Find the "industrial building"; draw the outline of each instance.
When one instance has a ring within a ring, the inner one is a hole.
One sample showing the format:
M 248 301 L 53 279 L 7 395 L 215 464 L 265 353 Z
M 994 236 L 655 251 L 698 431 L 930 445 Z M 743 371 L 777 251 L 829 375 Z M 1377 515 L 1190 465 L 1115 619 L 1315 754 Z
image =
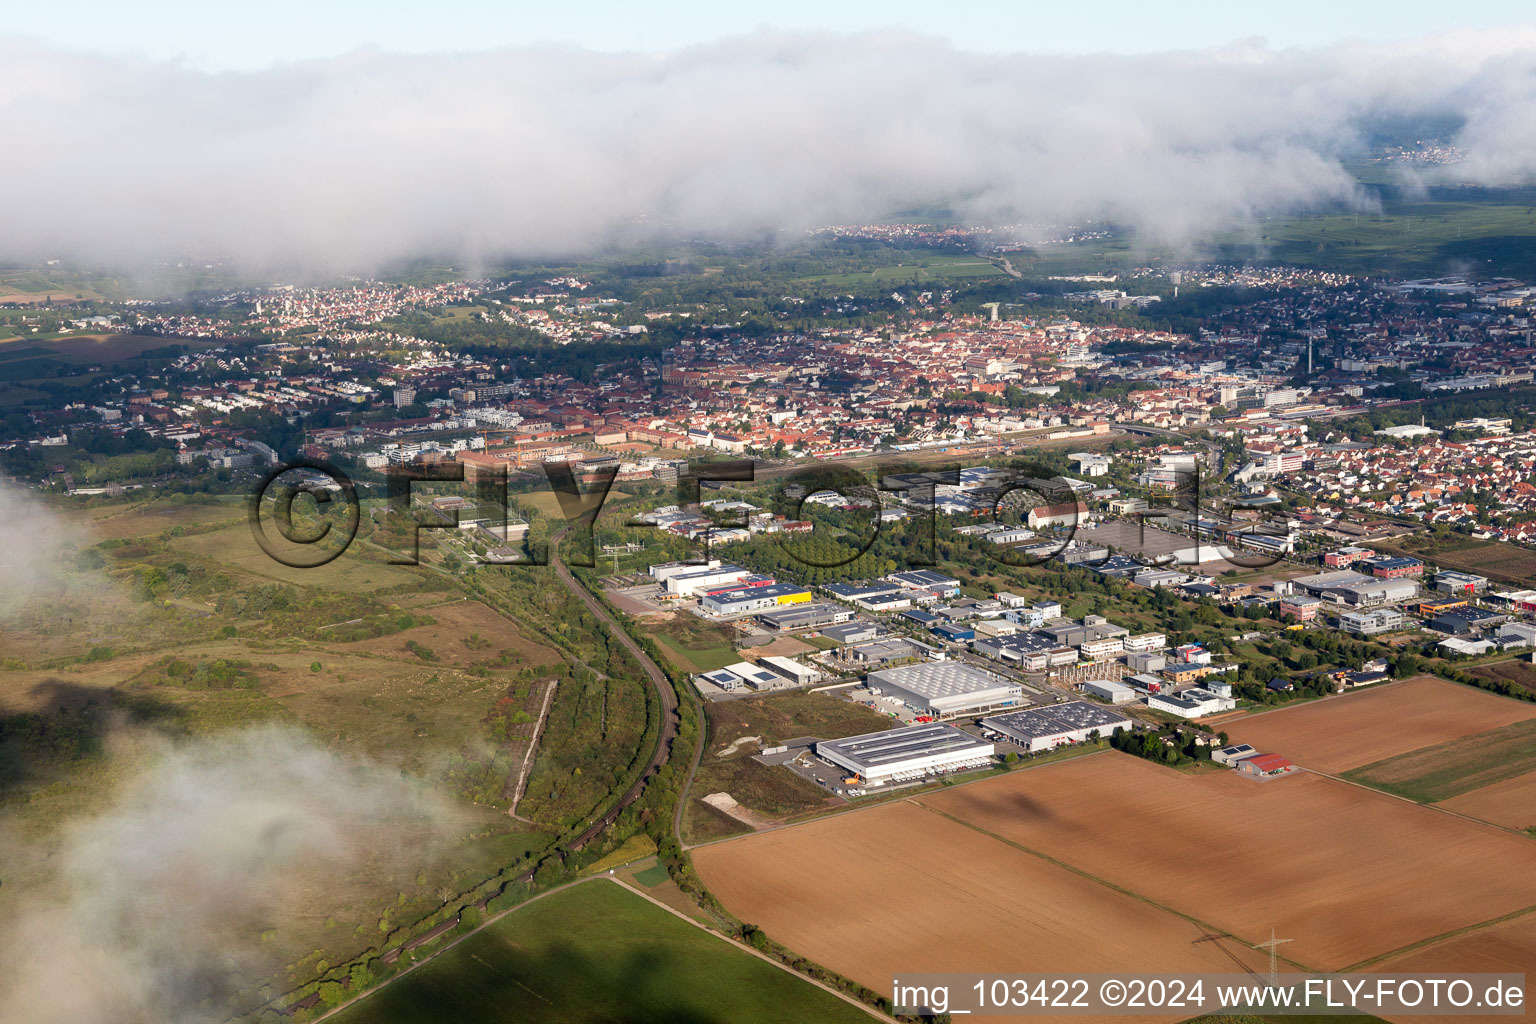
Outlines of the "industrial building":
M 744 567 L 733 565 L 725 565 L 712 568 L 695 568 L 691 571 L 684 571 L 666 575 L 665 586 L 667 594 L 683 598 L 689 598 L 726 584 L 738 583 L 752 574 Z
M 960 581 L 931 570 L 920 569 L 894 573 L 884 578 L 905 588 L 928 591 L 940 598 L 952 597 L 960 592 Z
M 808 686 L 820 680 L 824 676 L 821 671 L 787 657 L 770 655 L 762 657 L 761 662 L 763 667 L 770 669 L 777 674 L 784 677 L 796 686 Z
M 1424 563 L 1418 559 L 1399 556 L 1383 556 L 1374 558 L 1362 559 L 1358 564 L 1369 571 L 1372 576 L 1382 578 L 1422 577 L 1424 569 Z
M 768 585 L 729 590 L 722 592 L 703 595 L 700 605 L 705 614 L 718 617 L 755 613 L 778 607 L 809 603 L 811 599 L 810 590 L 792 584 L 775 583 Z
M 981 719 L 980 726 L 1015 743 L 1031 753 L 1053 749 L 1064 744 L 1084 742 L 1093 734 L 1106 738 L 1115 732 L 1132 728 L 1132 721 L 1124 716 L 1085 701 L 1076 701 L 1013 712 Z
M 867 675 L 867 684 L 882 695 L 894 697 L 921 714 L 941 719 L 1012 705 L 1024 696 L 1022 686 L 963 662 L 932 662 L 877 671 Z
M 1412 599 L 1418 592 L 1418 582 L 1410 577 L 1385 579 L 1370 577 L 1348 569 L 1305 577 L 1291 581 L 1293 585 L 1316 597 L 1337 603 L 1368 607 Z
M 951 726 L 934 722 L 841 739 L 817 742 L 814 747 L 817 756 L 852 773 L 872 785 L 917 781 L 931 775 L 987 766 L 993 757 L 995 745 Z
M 756 620 L 771 632 L 790 632 L 821 628 L 836 624 L 849 622 L 854 616 L 851 610 L 827 602 L 820 602 L 780 608 L 760 613 Z
M 697 678 L 726 691 L 734 691 L 744 687 L 756 690 L 772 689 L 785 686 L 786 682 L 784 678 L 766 668 L 755 666 L 747 662 L 740 662 L 718 669 L 698 674 Z
M 1432 587 L 1438 592 L 1462 595 L 1480 594 L 1487 590 L 1488 578 L 1477 575 L 1449 570 L 1443 570 L 1435 574 Z
M 1377 609 L 1369 611 L 1344 613 L 1340 618 L 1339 625 L 1341 629 L 1362 636 L 1382 633 L 1405 628 L 1407 621 L 1406 616 L 1401 612 L 1394 609 Z
M 1231 710 L 1237 706 L 1234 698 L 1222 696 L 1210 690 L 1201 688 L 1190 688 L 1178 694 L 1148 694 L 1147 705 L 1150 709 L 1161 711 L 1181 718 L 1192 719 Z
M 1278 613 L 1282 616 L 1289 615 L 1302 622 L 1314 620 L 1322 604 L 1321 598 L 1303 594 L 1298 595 L 1289 595 L 1281 599 L 1278 604 Z
M 1154 632 L 1127 636 L 1123 638 L 1123 650 L 1129 653 L 1140 652 L 1155 652 L 1164 650 L 1167 645 L 1166 634 Z
M 1019 633 L 1011 635 L 996 637 L 977 637 L 971 649 L 976 653 L 1005 663 L 1013 662 L 1026 671 L 1038 672 L 1054 667 L 1075 664 L 1079 659 L 1077 651 L 1039 633 Z
M 821 630 L 822 635 L 842 645 L 855 644 L 875 639 L 881 634 L 881 627 L 874 623 L 868 622 L 849 622 L 844 624 L 829 626 Z
M 1113 704 L 1129 703 L 1135 699 L 1135 690 L 1130 686 L 1119 682 L 1107 680 L 1087 680 L 1081 684 L 1083 692 L 1108 701 Z

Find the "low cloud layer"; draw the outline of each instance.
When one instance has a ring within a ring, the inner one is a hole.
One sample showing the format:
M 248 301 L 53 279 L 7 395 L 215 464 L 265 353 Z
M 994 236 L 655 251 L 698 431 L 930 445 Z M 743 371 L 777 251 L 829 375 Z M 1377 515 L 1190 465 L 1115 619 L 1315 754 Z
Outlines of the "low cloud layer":
M 36 612 L 40 602 L 58 598 L 66 588 L 66 577 L 60 562 L 61 556 L 80 542 L 81 533 L 74 525 L 17 487 L 0 481 L 0 624 L 21 612 Z
M 355 877 L 405 855 L 427 859 L 433 841 L 452 827 L 453 814 L 390 772 L 334 757 L 296 729 L 257 727 L 151 752 L 151 766 L 125 784 L 109 809 L 66 827 L 50 895 L 10 893 L 0 920 L 0 1003 L 14 1024 L 50 1024 L 61 1021 L 153 1021 L 176 1024 L 228 1019 L 233 1009 L 225 1000 L 275 966 L 256 934 L 299 913 L 327 913 Z M 153 739 L 119 737 L 116 743 L 157 743 Z
M 365 270 L 427 253 L 462 260 L 569 254 L 651 237 L 734 237 L 879 216 L 911 204 L 951 200 L 975 218 L 1006 223 L 1073 223 L 1105 218 L 1175 243 L 1268 213 L 1362 201 L 1340 160 L 1359 155 L 1368 124 L 1433 116 L 1463 123 L 1464 173 L 1491 183 L 1521 181 L 1536 168 L 1536 26 L 1438 36 L 1403 44 L 1274 51 L 1255 41 L 1212 51 L 1135 56 L 981 56 L 911 34 L 746 36 L 664 55 L 604 54 L 556 47 L 417 57 L 367 51 L 247 73 L 209 73 L 182 66 L 51 51 L 23 41 L 0 42 L 0 117 L 14 142 L 0 162 L 0 258 L 148 261 L 185 256 L 225 257 L 251 268 Z

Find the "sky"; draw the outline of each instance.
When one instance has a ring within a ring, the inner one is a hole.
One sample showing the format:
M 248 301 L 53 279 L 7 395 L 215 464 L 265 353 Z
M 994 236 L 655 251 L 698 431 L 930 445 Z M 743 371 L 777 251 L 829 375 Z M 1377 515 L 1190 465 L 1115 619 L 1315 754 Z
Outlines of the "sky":
M 556 258 L 676 240 L 789 238 L 818 225 L 868 222 L 943 203 L 967 223 L 999 226 L 1033 242 L 1063 227 L 1106 222 L 1161 244 L 1188 244 L 1238 229 L 1260 240 L 1264 218 L 1315 209 L 1373 209 L 1349 168 L 1372 153 L 1382 126 L 1445 134 L 1463 156 L 1455 181 L 1501 186 L 1536 181 L 1536 12 L 1461 5 L 1291 3 L 1262 24 L 1215 4 L 1063 6 L 886 5 L 779 4 L 772 24 L 705 5 L 561 6 L 559 16 L 473 4 L 340 3 L 83 5 L 61 0 L 13 12 L 0 36 L 0 121 L 13 141 L 0 165 L 0 262 L 46 260 L 137 267 L 204 259 L 276 276 L 367 272 L 421 257 L 481 267 L 509 258 Z M 1430 168 L 1404 181 L 1414 187 L 1440 173 Z
M 1173 3 L 1105 0 L 1091 4 L 1021 0 L 1003 3 L 935 3 L 930 0 L 777 0 L 773 3 L 721 3 L 716 0 L 521 2 L 500 0 L 314 0 L 145 0 L 130 4 L 91 0 L 50 0 L 46 3 L 10 4 L 2 29 L 59 47 L 180 62 L 205 70 L 252 70 L 281 62 L 337 56 L 365 46 L 403 53 L 440 53 L 554 43 L 587 50 L 657 52 L 701 45 L 766 28 L 803 32 L 861 32 L 895 28 L 942 39 L 965 51 L 1049 54 L 1138 53 L 1215 47 L 1257 37 L 1273 48 L 1315 47 L 1351 40 L 1387 42 L 1454 30 L 1493 28 L 1533 18 L 1529 1 L 1489 0 L 1473 3 L 1415 0 L 1294 0 L 1281 4 L 1240 4 L 1225 0 L 1179 0 Z

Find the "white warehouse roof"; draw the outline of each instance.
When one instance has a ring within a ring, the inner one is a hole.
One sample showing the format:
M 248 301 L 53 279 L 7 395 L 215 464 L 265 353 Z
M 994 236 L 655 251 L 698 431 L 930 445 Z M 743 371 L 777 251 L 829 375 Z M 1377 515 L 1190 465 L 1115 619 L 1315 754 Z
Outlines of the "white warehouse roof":
M 869 674 L 867 681 L 869 685 L 918 707 L 926 707 L 942 714 L 951 714 L 1015 701 L 1023 696 L 1023 687 L 1002 677 L 963 663 L 945 660 L 877 671 Z
M 993 754 L 995 745 L 952 726 L 934 723 L 911 726 L 836 740 L 820 741 L 814 746 L 817 754 L 872 781 L 894 778 L 920 777 L 931 769 L 948 768 L 985 763 Z

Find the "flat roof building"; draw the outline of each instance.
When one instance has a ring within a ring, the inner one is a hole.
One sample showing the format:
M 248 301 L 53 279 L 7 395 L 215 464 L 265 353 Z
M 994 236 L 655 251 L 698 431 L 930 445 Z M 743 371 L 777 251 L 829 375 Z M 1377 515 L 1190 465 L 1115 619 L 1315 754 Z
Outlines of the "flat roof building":
M 1094 733 L 1106 738 L 1115 732 L 1132 728 L 1131 719 L 1088 702 L 1076 701 L 1061 704 L 1011 712 L 981 719 L 980 726 L 1008 739 L 1032 753 L 1052 749 L 1065 744 L 1084 742 Z
M 760 613 L 756 620 L 771 631 L 786 632 L 821 628 L 827 626 L 847 622 L 853 618 L 853 611 L 827 602 L 818 602 L 778 608 Z
M 870 673 L 867 679 L 868 685 L 907 704 L 921 714 L 945 718 L 1012 705 L 1023 697 L 1023 687 L 1002 677 L 964 663 L 945 661 L 893 668 Z
M 811 598 L 811 592 L 797 585 L 782 583 L 772 584 L 732 590 L 702 596 L 700 604 L 705 614 L 717 617 L 753 613 L 778 607 L 809 603 Z
M 769 655 L 761 658 L 761 665 L 784 677 L 796 686 L 807 686 L 821 679 L 823 673 L 816 669 L 786 657 Z
M 876 639 L 880 634 L 880 628 L 876 623 L 862 622 L 849 622 L 844 624 L 829 626 L 821 630 L 822 635 L 840 644 L 846 645 Z
M 774 688 L 784 685 L 784 679 L 769 669 L 746 662 L 741 662 L 725 666 L 724 671 L 734 674 L 742 680 L 745 685 L 758 690 Z
M 871 785 L 917 781 L 931 775 L 987 766 L 992 759 L 996 745 L 948 725 L 929 723 L 835 740 L 819 741 L 813 746 L 818 756 L 862 778 Z
M 1084 692 L 1108 701 L 1113 704 L 1131 703 L 1135 698 L 1135 690 L 1126 684 L 1109 680 L 1087 680 L 1082 683 L 1082 688 Z

